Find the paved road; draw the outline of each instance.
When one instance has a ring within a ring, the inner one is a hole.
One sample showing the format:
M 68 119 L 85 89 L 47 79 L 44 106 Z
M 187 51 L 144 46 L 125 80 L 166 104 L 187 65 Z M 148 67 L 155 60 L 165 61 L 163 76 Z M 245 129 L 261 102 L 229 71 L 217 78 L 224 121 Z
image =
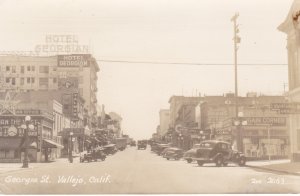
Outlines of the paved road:
M 184 161 L 168 161 L 155 154 L 151 153 L 149 149 L 145 150 L 136 150 L 136 148 L 129 148 L 124 151 L 108 157 L 106 161 L 102 162 L 82 163 L 65 163 L 61 162 L 43 165 L 37 168 L 14 171 L 10 171 L 0 174 L 0 192 L 8 194 L 80 194 L 129 193 L 300 193 L 300 177 L 288 175 L 282 175 L 256 171 L 250 168 L 231 165 L 224 167 L 217 168 L 213 164 L 200 167 L 196 164 L 188 164 Z

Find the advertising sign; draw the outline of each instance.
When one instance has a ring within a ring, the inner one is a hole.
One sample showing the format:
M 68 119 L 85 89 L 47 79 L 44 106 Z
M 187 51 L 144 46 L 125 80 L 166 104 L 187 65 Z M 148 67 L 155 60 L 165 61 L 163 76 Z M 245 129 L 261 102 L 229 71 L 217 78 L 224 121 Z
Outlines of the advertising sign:
M 242 118 L 243 121 L 247 121 L 247 125 L 249 126 L 254 125 L 262 125 L 279 126 L 286 126 L 286 117 L 246 117 Z
M 88 54 L 73 54 L 71 55 L 58 55 L 58 67 L 89 67 L 90 65 L 90 55 Z
M 59 78 L 58 81 L 58 87 L 60 90 L 71 89 L 78 89 L 78 82 L 79 84 L 78 78 L 74 77 L 67 77 L 65 78 Z

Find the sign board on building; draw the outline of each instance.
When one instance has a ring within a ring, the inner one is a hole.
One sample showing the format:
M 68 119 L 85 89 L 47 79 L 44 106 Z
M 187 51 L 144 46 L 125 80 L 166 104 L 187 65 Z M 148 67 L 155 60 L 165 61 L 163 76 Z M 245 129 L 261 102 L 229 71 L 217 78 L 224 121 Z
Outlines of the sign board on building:
M 58 81 L 58 88 L 62 90 L 71 89 L 78 89 L 78 83 L 79 85 L 78 77 L 67 77 L 63 78 L 59 78 Z
M 90 53 L 89 50 L 89 46 L 87 45 L 80 45 L 77 36 L 68 34 L 67 35 L 59 34 L 49 34 L 45 36 L 45 42 L 44 44 L 36 45 L 35 49 L 35 53 L 40 54 L 38 55 L 45 54 L 86 54 Z
M 88 54 L 73 54 L 71 55 L 58 55 L 58 67 L 89 67 L 90 65 L 90 55 Z
M 245 121 L 247 121 L 247 126 L 255 125 L 260 126 L 258 125 L 262 125 L 279 126 L 286 126 L 286 117 L 244 117 L 240 120 Z
M 270 109 L 276 111 L 280 114 L 295 114 L 300 113 L 300 103 L 296 102 L 291 102 L 293 103 L 271 103 L 270 105 Z

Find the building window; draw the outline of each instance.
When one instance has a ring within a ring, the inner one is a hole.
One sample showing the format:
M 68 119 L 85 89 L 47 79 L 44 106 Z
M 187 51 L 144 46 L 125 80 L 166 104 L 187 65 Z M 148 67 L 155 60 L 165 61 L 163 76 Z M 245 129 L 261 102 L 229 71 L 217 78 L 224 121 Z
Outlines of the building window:
M 24 85 L 24 78 L 20 78 L 20 85 Z
M 10 83 L 10 78 L 6 78 L 6 83 Z
M 42 87 L 48 87 L 48 78 L 39 78 L 39 86 Z
M 10 66 L 6 66 L 6 71 L 10 71 Z
M 34 73 L 35 69 L 35 66 L 31 66 L 31 69 Z
M 12 73 L 16 73 L 16 66 L 12 66 Z
M 31 78 L 31 83 L 35 83 L 35 78 Z
M 15 78 L 12 78 L 12 85 L 15 85 L 16 83 L 16 82 Z
M 57 78 L 53 78 L 53 83 L 57 83 Z
M 27 78 L 27 82 L 29 85 L 30 82 L 30 78 Z
M 27 66 L 27 71 L 30 71 L 30 66 Z
M 42 73 L 49 73 L 49 66 L 40 66 L 39 68 L 39 72 Z
M 21 66 L 21 73 L 24 73 L 24 66 Z

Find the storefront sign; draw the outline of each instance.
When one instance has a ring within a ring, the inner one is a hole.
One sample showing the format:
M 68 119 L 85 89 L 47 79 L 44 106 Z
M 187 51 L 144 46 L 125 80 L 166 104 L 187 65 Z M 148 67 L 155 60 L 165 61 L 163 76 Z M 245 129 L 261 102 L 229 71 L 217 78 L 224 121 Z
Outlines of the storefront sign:
M 276 111 L 280 114 L 295 114 L 300 113 L 300 103 L 298 102 L 294 102 L 290 103 L 271 103 L 270 105 L 270 109 Z
M 240 120 L 245 121 L 247 121 L 247 126 L 252 125 L 262 125 L 279 126 L 286 126 L 286 118 L 284 117 L 245 117 Z
M 230 135 L 231 134 L 231 130 L 229 129 L 219 129 L 221 130 L 216 130 L 216 134 L 219 135 Z

